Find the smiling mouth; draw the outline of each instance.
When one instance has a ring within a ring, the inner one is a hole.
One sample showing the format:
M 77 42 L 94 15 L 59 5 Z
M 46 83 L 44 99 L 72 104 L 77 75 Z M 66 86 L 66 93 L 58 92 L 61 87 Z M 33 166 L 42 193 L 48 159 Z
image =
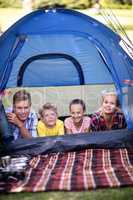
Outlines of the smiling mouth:
M 20 118 L 24 118 L 28 116 L 25 115 L 20 115 Z
M 77 119 L 73 119 L 77 122 L 81 121 L 81 119 L 79 118 Z

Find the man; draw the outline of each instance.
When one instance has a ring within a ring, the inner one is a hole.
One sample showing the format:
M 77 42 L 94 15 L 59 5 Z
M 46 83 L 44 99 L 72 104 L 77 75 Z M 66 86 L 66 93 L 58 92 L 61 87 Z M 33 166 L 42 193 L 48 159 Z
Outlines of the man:
M 36 126 L 37 128 L 37 121 L 38 123 L 37 117 L 35 113 L 31 111 L 31 97 L 29 93 L 25 90 L 21 90 L 17 92 L 16 92 L 13 97 L 13 105 L 12 112 L 8 112 L 7 115 L 8 120 L 11 124 L 12 129 L 14 138 L 15 140 L 19 138 L 27 138 L 36 137 L 37 135 Z

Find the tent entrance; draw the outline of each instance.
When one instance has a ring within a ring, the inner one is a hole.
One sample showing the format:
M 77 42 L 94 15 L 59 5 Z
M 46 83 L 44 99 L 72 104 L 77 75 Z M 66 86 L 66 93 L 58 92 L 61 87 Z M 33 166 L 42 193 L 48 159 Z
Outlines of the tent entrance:
M 110 84 L 114 83 L 115 78 L 114 72 L 111 68 L 110 65 L 111 60 L 107 50 L 103 48 L 101 44 L 92 37 L 91 38 L 87 35 L 82 34 L 77 32 L 71 33 L 66 33 L 58 33 L 52 34 L 48 33 L 43 35 L 27 35 L 24 43 L 18 48 L 17 55 L 11 60 L 12 70 L 8 79 L 6 87 L 15 87 L 19 86 L 28 87 L 62 86 L 80 85 L 87 84 Z
M 27 86 L 32 84 L 33 88 L 35 86 L 43 86 L 41 85 L 48 86 L 60 86 L 60 84 L 65 85 L 84 85 L 84 77 L 81 65 L 80 64 L 75 58 L 69 55 L 60 53 L 49 53 L 47 54 L 42 54 L 31 57 L 25 61 L 19 70 L 18 76 L 17 79 L 17 86 Z M 26 78 L 29 77 L 28 79 Z

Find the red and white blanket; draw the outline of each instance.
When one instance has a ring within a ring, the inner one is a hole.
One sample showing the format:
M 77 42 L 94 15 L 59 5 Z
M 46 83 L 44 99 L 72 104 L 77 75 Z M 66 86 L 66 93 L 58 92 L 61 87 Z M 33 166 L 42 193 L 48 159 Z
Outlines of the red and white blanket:
M 28 191 L 32 192 L 43 191 L 55 191 L 59 190 L 68 191 L 80 191 L 93 189 L 100 188 L 110 187 L 133 186 L 133 150 L 129 149 L 87 149 L 82 151 L 63 153 L 54 153 L 46 155 L 40 155 L 32 158 L 25 172 L 25 176 L 24 180 L 17 180 L 19 181 L 10 180 L 6 183 L 0 182 L 1 191 L 12 192 L 17 192 Z

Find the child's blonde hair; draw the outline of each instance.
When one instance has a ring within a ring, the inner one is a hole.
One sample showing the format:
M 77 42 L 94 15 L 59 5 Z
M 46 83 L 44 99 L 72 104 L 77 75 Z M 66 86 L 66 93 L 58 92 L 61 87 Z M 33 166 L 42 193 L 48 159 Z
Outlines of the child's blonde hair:
M 40 117 L 43 117 L 43 112 L 44 114 L 45 110 L 52 110 L 53 111 L 58 115 L 57 111 L 57 107 L 54 105 L 50 103 L 47 103 L 43 105 L 41 109 L 39 109 L 39 113 Z
M 102 102 L 100 103 L 103 103 L 105 97 L 108 96 L 112 96 L 116 97 L 116 106 L 119 107 L 120 105 L 120 104 L 117 93 L 112 91 L 113 92 L 108 91 L 104 91 L 103 93 L 102 91 Z

